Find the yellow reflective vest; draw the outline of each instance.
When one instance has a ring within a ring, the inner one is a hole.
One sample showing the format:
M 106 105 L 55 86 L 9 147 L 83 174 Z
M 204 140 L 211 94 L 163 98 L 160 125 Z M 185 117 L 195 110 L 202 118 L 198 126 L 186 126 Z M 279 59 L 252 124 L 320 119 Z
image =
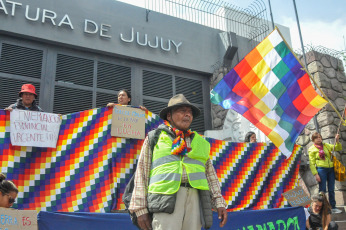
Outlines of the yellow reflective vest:
M 149 193 L 165 194 L 167 195 L 176 193 L 180 187 L 183 169 L 185 167 L 190 185 L 194 188 L 202 190 L 209 190 L 207 179 L 205 173 L 205 164 L 209 158 L 210 148 L 210 144 L 196 132 L 194 132 L 194 137 L 191 143 L 191 151 L 185 156 L 171 155 L 172 141 L 166 131 L 162 131 L 160 135 L 157 143 L 153 151 L 152 163 L 150 172 L 149 187 Z

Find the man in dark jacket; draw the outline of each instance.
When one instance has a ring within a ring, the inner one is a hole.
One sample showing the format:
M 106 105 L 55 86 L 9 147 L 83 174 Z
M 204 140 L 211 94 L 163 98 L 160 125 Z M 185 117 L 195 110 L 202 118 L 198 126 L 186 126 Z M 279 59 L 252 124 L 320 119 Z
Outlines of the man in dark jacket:
M 7 110 L 12 111 L 13 109 L 26 110 L 43 112 L 43 110 L 36 104 L 36 100 L 35 100 L 37 97 L 35 86 L 31 84 L 24 84 L 23 86 L 22 84 L 21 90 L 19 93 L 19 98 L 16 103 L 11 105 L 4 110 Z

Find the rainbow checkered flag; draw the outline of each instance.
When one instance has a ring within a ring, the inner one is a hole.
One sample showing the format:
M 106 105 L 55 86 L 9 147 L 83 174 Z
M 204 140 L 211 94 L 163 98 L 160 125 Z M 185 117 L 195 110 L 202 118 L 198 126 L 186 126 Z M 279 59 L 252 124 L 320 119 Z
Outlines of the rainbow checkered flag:
M 211 102 L 220 105 L 226 109 L 232 109 L 241 114 L 263 132 L 278 148 L 287 158 L 290 156 L 297 138 L 305 126 L 310 120 L 327 102 L 316 93 L 310 81 L 309 76 L 304 69 L 282 37 L 279 31 L 276 28 L 272 33 L 261 42 L 217 84 L 211 92 Z

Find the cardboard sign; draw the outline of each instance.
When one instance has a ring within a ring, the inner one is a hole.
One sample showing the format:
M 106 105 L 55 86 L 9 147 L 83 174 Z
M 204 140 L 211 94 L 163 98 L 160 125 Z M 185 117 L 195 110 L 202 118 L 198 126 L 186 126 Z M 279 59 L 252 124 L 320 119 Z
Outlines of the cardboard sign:
M 129 107 L 125 106 L 120 106 L 116 105 L 113 110 L 112 120 L 111 135 L 113 136 L 129 138 L 140 139 L 145 139 L 145 113 L 143 110 Z
M 311 203 L 311 199 L 310 198 L 305 192 L 302 187 L 299 186 L 285 193 L 283 193 L 283 195 L 293 208 L 294 207 L 299 206 L 303 206 L 303 207 Z
M 61 121 L 60 117 L 56 114 L 24 110 L 13 110 L 10 114 L 10 123 L 11 141 L 12 145 L 17 146 L 49 147 L 54 148 L 56 147 Z
M 34 210 L 19 210 L 3 208 L 0 208 L 0 230 L 36 230 L 38 229 L 37 220 L 37 212 Z

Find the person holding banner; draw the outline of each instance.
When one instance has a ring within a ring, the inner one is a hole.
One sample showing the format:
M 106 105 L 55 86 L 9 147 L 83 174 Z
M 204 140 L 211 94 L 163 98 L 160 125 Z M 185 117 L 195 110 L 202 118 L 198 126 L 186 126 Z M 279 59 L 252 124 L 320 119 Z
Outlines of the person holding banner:
M 43 112 L 43 111 L 36 103 L 37 96 L 35 86 L 31 84 L 24 84 L 23 86 L 22 84 L 21 90 L 19 93 L 19 97 L 20 97 L 15 104 L 10 105 L 9 107 L 5 108 L 5 110 L 12 111 L 13 109 L 26 110 Z
M 4 174 L 0 173 L 0 207 L 7 208 L 13 207 L 12 206 L 18 194 L 18 190 L 16 186 L 12 181 L 8 180 L 6 180 L 6 176 Z
M 320 192 L 318 195 L 314 195 L 311 197 L 312 201 L 311 205 L 308 209 L 308 212 L 310 215 L 306 222 L 306 228 L 310 230 L 315 230 L 319 229 L 326 230 L 336 230 L 338 229 L 338 225 L 333 221 L 331 221 L 331 207 L 324 193 Z
M 326 193 L 327 189 L 327 182 L 328 184 L 328 189 L 329 201 L 332 208 L 332 213 L 341 213 L 341 210 L 337 209 L 336 206 L 334 187 L 335 187 L 335 179 L 334 164 L 331 158 L 332 151 L 334 147 L 334 145 L 322 142 L 322 137 L 317 131 L 311 137 L 313 144 L 308 150 L 309 155 L 310 167 L 312 173 L 315 177 L 319 185 L 319 192 L 323 192 Z M 342 151 L 342 146 L 339 140 L 339 133 L 335 137 L 336 143 L 335 147 L 335 151 Z
M 223 227 L 227 221 L 227 213 L 226 209 L 227 205 L 221 193 L 219 181 L 212 163 L 209 157 L 210 151 L 210 144 L 201 136 L 196 132 L 190 131 L 190 126 L 193 120 L 200 115 L 200 110 L 186 99 L 183 94 L 179 94 L 172 97 L 169 101 L 168 106 L 161 111 L 159 115 L 165 122 L 152 132 L 158 133 L 158 136 L 151 150 L 152 139 L 146 137 L 139 158 L 135 175 L 134 186 L 132 197 L 130 202 L 129 211 L 136 214 L 140 228 L 144 230 L 154 229 L 157 230 L 200 230 L 202 226 L 207 229 L 211 227 L 212 223 L 212 204 L 216 208 L 220 222 L 220 227 Z M 153 213 L 152 220 L 149 213 Z
M 130 91 L 126 89 L 123 89 L 119 91 L 118 96 L 118 104 L 120 105 L 126 106 L 130 105 L 131 99 L 131 95 Z M 115 103 L 109 103 L 108 102 L 107 107 L 115 107 L 113 106 L 118 105 Z M 147 109 L 143 106 L 139 106 L 140 109 L 145 110 Z

